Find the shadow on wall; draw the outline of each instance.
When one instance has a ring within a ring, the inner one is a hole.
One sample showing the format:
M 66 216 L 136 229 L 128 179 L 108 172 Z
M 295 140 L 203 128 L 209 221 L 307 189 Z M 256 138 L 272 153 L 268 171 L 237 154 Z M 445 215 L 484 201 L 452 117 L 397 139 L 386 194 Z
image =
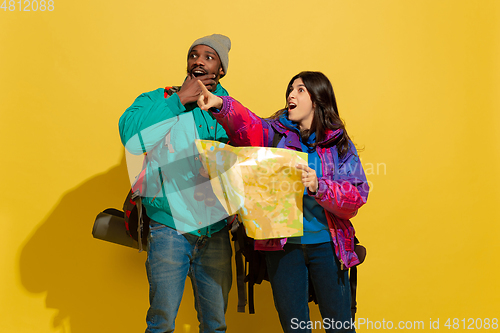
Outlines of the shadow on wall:
M 144 267 L 145 253 L 138 254 L 136 250 L 92 238 L 91 232 L 95 216 L 101 211 L 109 207 L 120 208 L 130 187 L 124 155 L 120 163 L 105 173 L 96 176 L 64 195 L 54 209 L 27 241 L 20 255 L 20 274 L 23 285 L 29 292 L 38 293 L 47 292 L 46 307 L 59 310 L 53 320 L 53 328 L 60 328 L 64 322 L 69 322 L 72 333 L 142 332 L 145 328 L 145 311 L 148 305 L 148 285 Z
M 69 324 L 71 333 L 143 332 L 146 327 L 145 318 L 148 307 L 148 284 L 145 269 L 146 254 L 130 248 L 92 238 L 92 227 L 97 214 L 107 208 L 121 209 L 126 195 L 130 187 L 124 154 L 120 164 L 103 173 L 92 178 L 65 194 L 46 219 L 42 221 L 23 247 L 20 257 L 20 275 L 23 286 L 31 293 L 46 293 L 46 308 L 59 310 L 53 319 L 53 329 L 62 329 Z M 274 309 L 271 291 L 268 282 L 256 287 L 256 315 L 236 313 L 237 301 L 236 282 L 234 278 L 226 318 L 229 329 L 244 333 L 259 331 L 264 332 L 281 332 L 277 315 Z M 199 331 L 190 279 L 188 277 L 183 298 L 176 320 L 176 332 L 185 333 L 193 333 Z M 233 263 L 233 278 L 235 275 L 235 268 Z

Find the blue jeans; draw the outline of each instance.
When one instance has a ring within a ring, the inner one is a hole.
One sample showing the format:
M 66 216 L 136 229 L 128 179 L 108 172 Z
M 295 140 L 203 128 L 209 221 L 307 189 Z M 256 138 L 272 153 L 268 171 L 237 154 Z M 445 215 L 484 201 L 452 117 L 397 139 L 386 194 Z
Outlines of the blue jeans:
M 307 328 L 310 320 L 308 303 L 309 289 L 309 278 L 310 278 L 316 294 L 320 312 L 323 318 L 321 325 L 311 326 L 317 329 L 321 327 L 327 332 L 355 332 L 354 327 L 351 322 L 351 314 L 350 310 L 351 302 L 350 287 L 348 275 L 348 271 L 342 271 L 338 260 L 335 255 L 333 242 L 316 244 L 285 244 L 284 251 L 272 251 L 266 252 L 266 261 L 274 298 L 275 306 L 278 312 L 282 328 L 285 333 L 292 332 L 311 332 L 311 327 Z
M 232 253 L 229 237 L 228 229 L 225 228 L 209 237 L 204 236 L 200 237 L 186 233 L 180 235 L 176 230 L 151 220 L 148 241 L 148 257 L 146 263 L 147 272 L 150 288 L 150 307 L 147 314 L 147 326 L 146 333 L 174 332 L 175 320 L 180 305 L 184 289 L 186 277 L 190 277 L 193 289 L 200 333 L 226 332 L 225 313 L 227 308 L 228 296 L 232 281 L 231 259 Z

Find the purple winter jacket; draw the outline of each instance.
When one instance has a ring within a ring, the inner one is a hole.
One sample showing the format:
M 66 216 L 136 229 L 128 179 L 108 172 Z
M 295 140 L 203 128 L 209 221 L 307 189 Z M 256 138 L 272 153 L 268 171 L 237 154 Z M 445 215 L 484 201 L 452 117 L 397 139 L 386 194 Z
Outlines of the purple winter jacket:
M 318 177 L 318 189 L 316 193 L 307 192 L 324 208 L 337 257 L 341 263 L 343 268 L 349 268 L 359 263 L 359 259 L 354 251 L 354 241 L 355 231 L 349 219 L 355 216 L 359 208 L 366 203 L 369 187 L 361 163 L 354 145 L 350 143 L 348 152 L 344 156 L 339 157 L 335 143 L 343 131 L 340 129 L 335 131 L 327 131 L 325 140 L 316 146 L 317 151 L 322 163 L 322 177 Z M 213 112 L 214 116 L 226 131 L 232 145 L 237 146 L 252 146 L 271 147 L 277 131 L 282 137 L 277 147 L 301 151 L 301 143 L 297 133 L 287 128 L 277 119 L 263 120 L 230 96 L 223 96 L 223 106 L 221 112 Z M 286 238 L 282 239 L 255 240 L 255 249 L 268 251 L 281 250 L 286 242 Z

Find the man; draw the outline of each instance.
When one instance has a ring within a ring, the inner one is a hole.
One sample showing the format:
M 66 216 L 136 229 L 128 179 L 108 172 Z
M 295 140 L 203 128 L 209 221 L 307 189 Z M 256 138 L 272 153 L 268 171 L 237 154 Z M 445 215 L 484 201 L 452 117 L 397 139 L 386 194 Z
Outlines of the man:
M 190 277 L 194 294 L 200 332 L 226 332 L 225 315 L 232 280 L 231 259 L 232 255 L 226 219 L 227 215 L 220 204 L 215 205 L 204 199 L 206 195 L 194 196 L 204 170 L 196 152 L 195 138 L 227 142 L 227 136 L 224 130 L 209 113 L 200 110 L 196 103 L 201 91 L 198 79 L 213 93 L 220 96 L 227 96 L 227 92 L 218 82 L 228 72 L 228 55 L 231 45 L 230 39 L 224 35 L 215 34 L 197 39 L 188 50 L 187 76 L 181 87 L 159 89 L 140 95 L 121 117 L 119 123 L 121 139 L 127 150 L 134 154 L 146 154 L 147 165 L 146 174 L 146 191 L 142 194 L 148 217 L 151 219 L 148 240 L 147 274 L 150 286 L 150 307 L 147 314 L 147 326 L 146 333 L 173 332 L 176 317 L 183 293 L 186 277 Z

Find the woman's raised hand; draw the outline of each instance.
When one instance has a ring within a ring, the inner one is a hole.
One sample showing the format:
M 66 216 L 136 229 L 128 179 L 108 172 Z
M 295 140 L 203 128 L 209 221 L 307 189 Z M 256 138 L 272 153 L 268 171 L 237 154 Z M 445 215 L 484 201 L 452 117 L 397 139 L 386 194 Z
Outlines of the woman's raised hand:
M 197 103 L 201 110 L 207 111 L 211 108 L 213 107 L 220 110 L 223 105 L 223 99 L 209 92 L 205 85 L 199 80 L 198 81 L 199 86 L 200 84 L 201 91 L 200 95 L 198 99 Z

